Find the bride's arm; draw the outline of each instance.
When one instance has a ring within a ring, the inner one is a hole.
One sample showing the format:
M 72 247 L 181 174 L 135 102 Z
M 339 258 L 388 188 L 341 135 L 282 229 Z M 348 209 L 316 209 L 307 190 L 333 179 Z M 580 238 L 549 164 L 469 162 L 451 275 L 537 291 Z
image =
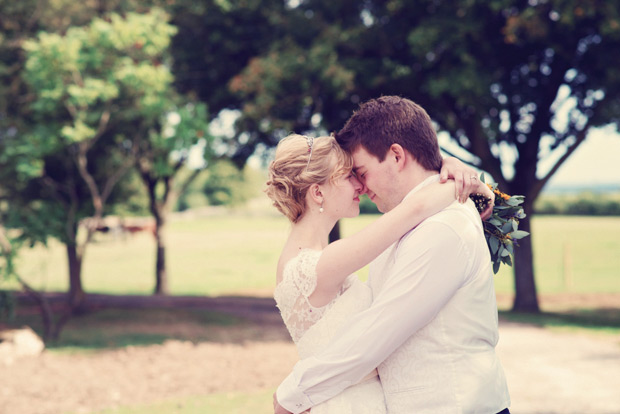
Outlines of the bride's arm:
M 453 180 L 445 184 L 435 183 L 423 188 L 408 197 L 397 206 L 357 233 L 329 244 L 323 251 L 317 265 L 317 290 L 334 294 L 339 291 L 345 279 L 351 274 L 368 264 L 392 244 L 425 219 L 440 211 L 455 200 L 455 185 Z
M 405 199 L 396 207 L 354 235 L 341 239 L 329 244 L 323 251 L 317 265 L 317 290 L 330 294 L 334 294 L 339 291 L 346 278 L 351 274 L 367 265 L 392 244 L 427 218 L 435 214 L 455 201 L 455 182 L 451 180 L 444 184 L 435 183 L 421 189 Z M 478 180 L 478 186 L 473 190 L 486 194 L 489 190 L 487 186 Z

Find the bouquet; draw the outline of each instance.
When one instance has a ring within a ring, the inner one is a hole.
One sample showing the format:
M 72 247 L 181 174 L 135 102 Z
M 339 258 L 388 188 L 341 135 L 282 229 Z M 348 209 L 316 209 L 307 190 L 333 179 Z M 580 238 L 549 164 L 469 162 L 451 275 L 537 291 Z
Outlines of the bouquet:
M 518 195 L 511 196 L 498 190 L 496 183 L 486 185 L 495 193 L 495 202 L 492 213 L 489 219 L 483 222 L 485 236 L 491 255 L 494 273 L 498 272 L 501 263 L 512 266 L 514 254 L 514 245 L 518 246 L 518 240 L 529 235 L 529 233 L 518 229 L 519 220 L 525 218 L 526 216 L 521 205 L 524 200 L 524 196 Z M 490 199 L 480 193 L 469 195 L 474 202 L 479 212 L 484 210 L 490 201 Z M 480 179 L 485 184 L 484 173 Z

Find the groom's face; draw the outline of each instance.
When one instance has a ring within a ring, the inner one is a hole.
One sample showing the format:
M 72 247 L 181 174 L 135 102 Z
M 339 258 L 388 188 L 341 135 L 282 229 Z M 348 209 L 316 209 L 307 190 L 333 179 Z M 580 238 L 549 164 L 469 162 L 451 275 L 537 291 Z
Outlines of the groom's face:
M 371 154 L 364 148 L 360 145 L 352 154 L 354 165 L 354 171 L 362 184 L 364 184 L 368 197 L 376 204 L 379 211 L 384 213 L 389 211 L 399 204 L 398 194 L 395 190 L 395 185 L 397 182 L 394 170 L 388 157 L 382 162 L 375 156 Z

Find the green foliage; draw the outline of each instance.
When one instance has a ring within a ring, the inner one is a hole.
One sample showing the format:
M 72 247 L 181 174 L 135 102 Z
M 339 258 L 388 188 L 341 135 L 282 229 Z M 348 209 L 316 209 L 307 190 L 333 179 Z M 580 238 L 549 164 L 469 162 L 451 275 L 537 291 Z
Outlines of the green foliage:
M 202 103 L 187 103 L 181 106 L 169 108 L 161 117 L 157 126 L 148 130 L 148 139 L 140 143 L 138 154 L 139 166 L 143 174 L 148 171 L 149 176 L 154 180 L 172 177 L 176 174 L 181 165 L 185 165 L 189 159 L 189 153 L 194 146 L 198 146 L 203 152 L 199 155 L 206 160 L 211 159 L 212 153 L 210 142 L 212 138 L 208 133 L 208 118 L 206 106 Z
M 94 185 L 105 192 L 112 175 L 128 162 L 128 151 L 138 139 L 136 125 L 153 125 L 170 106 L 172 76 L 166 64 L 167 58 L 166 50 L 176 29 L 167 22 L 167 16 L 162 10 L 154 9 L 146 14 L 127 13 L 124 19 L 114 13 L 105 18 L 97 18 L 85 26 L 69 28 L 64 34 L 42 32 L 35 38 L 24 42 L 24 49 L 27 55 L 23 77 L 34 98 L 30 105 L 33 122 L 31 127 L 7 141 L 4 162 L 16 165 L 17 179 L 12 180 L 11 202 L 15 209 L 11 213 L 13 226 L 28 230 L 38 240 L 43 240 L 48 235 L 67 241 L 73 236 L 66 229 L 75 228 L 78 221 L 93 214 L 93 207 L 90 203 Z M 86 154 L 87 171 L 93 178 L 93 183 L 87 183 L 83 173 L 76 169 L 78 149 Z M 112 194 L 110 200 L 123 201 L 121 197 Z
M 564 215 L 614 216 L 620 216 L 620 194 L 603 194 L 588 192 L 572 195 L 547 195 L 543 194 L 537 201 L 534 207 L 537 214 Z
M 239 170 L 232 162 L 226 159 L 220 159 L 209 163 L 202 174 L 198 177 L 194 181 L 180 197 L 175 210 L 180 211 L 207 206 L 218 206 L 237 207 L 242 206 L 250 200 L 260 195 L 265 180 L 263 172 L 246 165 L 243 169 Z M 179 180 L 184 181 L 192 172 L 186 169 L 180 171 Z
M 28 57 L 25 65 L 24 80 L 36 92 L 32 107 L 38 120 L 56 120 L 44 133 L 48 140 L 55 140 L 58 147 L 95 138 L 105 113 L 113 111 L 112 117 L 121 117 L 125 119 L 158 117 L 168 105 L 168 92 L 173 77 L 165 64 L 165 52 L 176 29 L 167 22 L 167 16 L 162 10 L 154 9 L 148 14 L 128 13 L 124 19 L 112 13 L 107 20 L 96 18 L 86 27 L 72 27 L 64 34 L 42 32 L 35 39 L 24 42 L 24 48 Z
M 148 216 L 149 212 L 148 207 L 149 203 L 147 194 L 143 183 L 140 178 L 138 173 L 135 169 L 131 169 L 119 184 L 112 195 L 110 205 L 106 214 L 124 217 L 139 216 L 143 217 Z
M 259 194 L 260 189 L 256 184 L 256 172 L 252 177 L 252 172 L 251 168 L 247 167 L 242 170 L 237 169 L 230 161 L 222 160 L 214 163 L 208 168 L 206 178 L 202 190 L 206 197 L 210 205 L 227 205 L 231 206 L 240 205 L 255 197 Z
M 172 17 L 172 22 L 180 30 L 173 40 L 172 52 L 174 60 L 173 70 L 178 90 L 182 93 L 195 96 L 207 104 L 212 116 L 216 116 L 222 109 L 240 108 L 243 104 L 242 99 L 230 91 L 229 86 L 231 79 L 243 70 L 251 59 L 261 55 L 268 50 L 272 42 L 282 39 L 284 33 L 281 25 L 284 20 L 282 14 L 286 8 L 285 3 L 279 0 L 247 0 L 242 2 L 218 0 L 205 0 L 198 2 L 191 0 L 177 0 L 167 5 Z
M 364 194 L 360 198 L 360 214 L 381 214 L 377 208 L 376 204 L 371 201 L 368 197 L 368 196 Z

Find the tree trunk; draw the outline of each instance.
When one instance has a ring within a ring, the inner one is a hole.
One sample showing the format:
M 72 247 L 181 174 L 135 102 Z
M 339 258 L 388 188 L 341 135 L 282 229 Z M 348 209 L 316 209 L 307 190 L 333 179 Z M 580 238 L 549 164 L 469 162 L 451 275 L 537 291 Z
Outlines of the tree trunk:
M 67 250 L 70 281 L 68 303 L 70 308 L 75 309 L 79 308 L 82 304 L 85 298 L 85 293 L 82 286 L 81 275 L 82 258 L 78 253 L 77 246 L 74 244 L 67 244 L 66 247 Z
M 515 250 L 514 261 L 515 287 L 515 296 L 512 311 L 523 312 L 536 313 L 540 312 L 534 275 L 532 240 L 530 235 L 518 241 L 518 246 Z M 527 217 L 519 222 L 519 230 L 527 231 L 531 233 L 530 219 L 532 210 L 530 207 L 533 203 L 525 202 L 529 205 L 525 209 Z
M 167 276 L 165 252 L 166 248 L 166 241 L 165 237 L 166 231 L 165 224 L 165 220 L 161 213 L 158 213 L 155 218 L 155 226 L 154 233 L 156 241 L 156 285 L 154 294 L 159 295 L 165 295 L 169 294 L 168 278 Z

